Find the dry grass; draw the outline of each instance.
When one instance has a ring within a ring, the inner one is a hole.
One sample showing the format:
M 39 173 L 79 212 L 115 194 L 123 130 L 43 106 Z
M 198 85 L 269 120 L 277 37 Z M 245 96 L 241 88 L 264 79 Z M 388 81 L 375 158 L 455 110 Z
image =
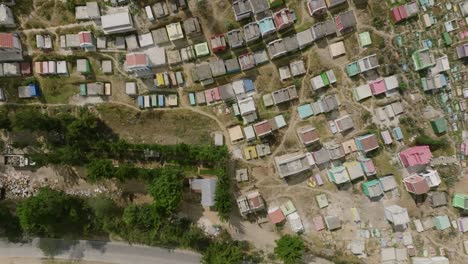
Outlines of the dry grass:
M 209 144 L 212 140 L 210 134 L 213 131 L 218 129 L 217 124 L 213 120 L 187 110 L 169 111 L 150 111 L 138 112 L 117 106 L 99 105 L 97 109 L 102 118 L 109 127 L 123 138 L 134 143 L 146 143 L 169 144 L 183 143 L 192 144 Z

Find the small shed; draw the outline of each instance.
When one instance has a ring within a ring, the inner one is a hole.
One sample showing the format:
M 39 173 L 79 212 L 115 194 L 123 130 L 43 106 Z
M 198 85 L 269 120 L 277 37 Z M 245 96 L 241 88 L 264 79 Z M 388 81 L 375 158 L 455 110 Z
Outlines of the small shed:
M 384 194 L 379 180 L 375 179 L 375 180 L 368 181 L 363 183 L 361 186 L 362 189 L 365 195 L 372 199 L 373 198 L 379 197 Z
M 301 119 L 304 119 L 309 117 L 313 115 L 313 112 L 311 107 L 310 104 L 304 104 L 306 105 L 302 105 L 298 106 L 297 110 L 299 115 Z
M 291 74 L 289 67 L 287 65 L 285 66 L 279 67 L 278 69 L 280 77 L 280 80 L 283 81 L 284 81 L 292 77 Z
M 339 217 L 337 216 L 326 216 L 325 218 L 325 222 L 328 229 L 329 230 L 331 231 L 334 230 L 341 228 L 341 221 Z
M 294 212 L 286 216 L 291 228 L 291 230 L 297 233 L 303 232 L 304 231 L 304 227 L 302 223 L 301 219 L 298 213 L 296 212 Z
M 243 26 L 244 36 L 246 42 L 248 43 L 252 43 L 260 39 L 261 35 L 260 29 L 257 22 L 252 22 Z
M 260 50 L 258 50 L 254 52 L 254 57 L 255 63 L 257 66 L 265 63 L 269 62 L 269 59 L 267 51 L 264 49 Z
M 193 93 L 190 93 L 188 94 L 189 102 L 191 106 L 195 106 L 196 104 L 196 100 L 195 93 L 191 92 Z
M 284 215 L 287 216 L 292 213 L 296 212 L 296 209 L 293 203 L 289 199 L 289 201 L 281 205 L 280 208 Z
M 273 98 L 271 93 L 269 93 L 262 96 L 262 98 L 263 102 L 265 107 L 269 107 L 273 105 L 274 105 L 274 103 Z
M 290 63 L 290 65 L 291 73 L 294 77 L 302 75 L 306 73 L 305 65 L 303 60 L 297 60 Z
M 127 48 L 127 50 L 134 50 L 139 48 L 139 44 L 138 43 L 137 38 L 136 36 L 132 34 L 132 35 L 125 36 L 125 41 Z
M 175 22 L 177 23 L 173 23 L 166 25 L 166 28 L 169 40 L 172 41 L 178 40 L 184 38 L 184 34 L 182 30 L 182 28 L 180 22 Z
M 392 129 L 395 140 L 399 141 L 403 140 L 404 136 L 403 135 L 402 129 L 400 127 L 396 127 Z
M 254 129 L 252 125 L 248 125 L 250 126 L 246 126 L 242 129 L 244 130 L 245 139 L 248 141 L 254 140 L 256 138 Z
M 446 132 L 448 127 L 447 122 L 445 118 L 438 118 L 436 119 L 431 121 L 431 126 L 434 132 L 434 133 L 438 134 L 442 134 L 442 133 Z
M 202 42 L 204 43 L 199 43 L 194 45 L 194 47 L 196 55 L 198 58 L 210 55 L 210 51 L 207 42 Z
M 125 93 L 128 95 L 133 96 L 137 94 L 137 87 L 136 82 L 126 82 L 125 87 Z
M 216 59 L 210 61 L 210 66 L 212 73 L 213 77 L 217 77 L 226 74 L 226 70 L 224 62 L 222 59 Z
M 234 49 L 235 48 L 239 48 L 244 46 L 244 37 L 242 32 L 241 29 L 235 29 L 228 32 L 227 35 L 228 42 L 230 47 Z
M 210 40 L 212 50 L 214 53 L 223 52 L 227 49 L 227 46 L 225 38 L 223 34 L 219 34 L 211 37 Z
M 40 92 L 39 88 L 37 84 L 30 84 L 26 86 L 19 86 L 18 89 L 18 97 L 21 98 L 27 98 L 38 97 L 40 96 Z
M 372 96 L 372 91 L 369 85 L 370 84 L 364 84 L 353 88 L 353 96 L 356 101 L 360 101 L 370 97 Z
M 450 221 L 447 215 L 441 215 L 443 216 L 438 216 L 434 217 L 434 222 L 437 230 L 444 230 L 450 228 L 451 224 L 450 225 Z
M 329 204 L 328 200 L 326 196 L 326 194 L 320 194 L 315 197 L 318 205 L 320 209 L 327 207 Z
M 167 31 L 165 27 L 163 27 L 151 31 L 153 38 L 155 44 L 157 45 L 168 42 L 170 41 L 168 35 Z
M 384 207 L 385 215 L 386 219 L 397 229 L 406 229 L 407 225 L 410 221 L 408 213 L 406 208 L 401 207 L 397 205 L 392 205 Z
M 332 58 L 336 58 L 345 54 L 346 54 L 345 46 L 343 41 L 341 41 L 329 45 L 329 51 Z
M 350 179 L 353 180 L 360 178 L 364 176 L 364 172 L 360 163 L 356 161 L 348 161 L 343 164 L 343 166 L 345 166 L 348 172 Z
M 101 68 L 103 73 L 108 74 L 112 73 L 112 61 L 110 60 L 105 60 L 101 61 Z
M 363 32 L 359 33 L 358 38 L 361 49 L 362 48 L 366 47 L 372 44 L 372 42 L 370 34 L 367 30 L 366 32 Z
M 443 192 L 432 192 L 428 193 L 428 201 L 431 207 L 438 207 L 447 205 L 447 203 L 448 203 L 446 194 Z
M 197 17 L 192 17 L 183 21 L 183 24 L 184 30 L 187 36 L 195 36 L 201 33 L 201 29 L 200 24 Z
M 389 175 L 379 178 L 380 183 L 383 191 L 385 192 L 393 190 L 397 188 L 397 184 L 394 176 L 392 175 Z
M 350 181 L 349 175 L 345 167 L 343 166 L 338 166 L 328 169 L 328 176 L 330 181 L 335 183 L 336 184 L 342 184 Z
M 285 219 L 285 217 L 283 213 L 280 208 L 276 206 L 277 207 L 273 207 L 268 210 L 268 217 L 270 221 L 274 224 L 278 224 L 282 223 Z
M 182 58 L 179 50 L 166 50 L 168 64 L 170 65 L 174 65 L 178 64 L 182 62 Z
M 253 53 L 247 53 L 239 56 L 238 58 L 241 69 L 241 70 L 245 71 L 253 68 L 254 66 L 255 68 L 255 62 Z
M 198 105 L 202 104 L 206 104 L 206 99 L 204 91 L 199 91 L 201 92 L 197 92 L 196 95 L 196 101 L 198 104 Z
M 224 62 L 226 69 L 227 73 L 230 74 L 236 73 L 240 71 L 241 69 L 239 62 L 237 58 L 232 58 L 224 61 Z
M 248 172 L 246 168 L 242 168 L 244 169 L 237 169 L 236 172 L 236 178 L 237 182 L 239 182 L 248 181 L 249 179 Z
M 86 59 L 77 59 L 77 71 L 82 74 L 85 75 L 90 73 L 90 64 L 88 60 Z
M 224 136 L 222 132 L 218 131 L 214 133 L 214 145 L 217 146 L 223 146 L 224 144 Z
M 468 230 L 468 217 L 461 217 L 457 219 L 457 223 L 459 231 L 463 233 L 467 232 Z
M 244 139 L 244 135 L 243 135 L 241 126 L 237 125 L 237 126 L 232 127 L 228 129 L 228 131 L 230 138 L 233 143 L 241 140 Z
M 323 217 L 320 215 L 317 216 L 312 219 L 313 221 L 314 227 L 316 231 L 320 231 L 324 229 L 325 228 L 325 224 L 323 220 Z

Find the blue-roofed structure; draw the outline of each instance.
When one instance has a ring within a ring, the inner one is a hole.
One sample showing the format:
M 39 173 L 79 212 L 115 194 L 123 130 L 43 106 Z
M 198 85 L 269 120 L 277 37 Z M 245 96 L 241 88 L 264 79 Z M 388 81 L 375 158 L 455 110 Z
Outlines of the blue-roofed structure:
M 276 29 L 273 18 L 271 17 L 267 17 L 258 21 L 258 23 L 262 37 L 273 33 L 277 30 Z
M 393 127 L 393 132 L 394 138 L 398 141 L 403 140 L 403 133 L 400 127 L 395 127 L 394 129 Z
M 140 108 L 144 108 L 144 100 L 143 96 L 138 96 L 137 101 L 138 105 Z
M 255 85 L 253 81 L 249 79 L 245 79 L 244 78 L 243 83 L 244 89 L 246 94 L 247 93 L 255 91 Z
M 189 93 L 189 99 L 190 105 L 194 106 L 196 103 L 195 94 L 193 93 Z
M 304 119 L 313 115 L 313 111 L 311 106 L 310 104 L 306 104 L 304 105 L 298 106 L 297 110 L 301 119 Z
M 158 95 L 158 107 L 164 107 L 165 105 L 165 100 L 164 95 Z
M 40 96 L 40 92 L 39 87 L 37 84 L 29 84 L 26 86 L 22 86 L 18 87 L 18 92 L 19 98 L 27 98 L 38 97 Z

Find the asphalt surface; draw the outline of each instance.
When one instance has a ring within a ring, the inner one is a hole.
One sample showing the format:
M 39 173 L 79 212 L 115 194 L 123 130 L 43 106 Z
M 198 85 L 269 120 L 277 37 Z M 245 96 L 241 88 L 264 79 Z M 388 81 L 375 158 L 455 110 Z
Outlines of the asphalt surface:
M 52 239 L 43 239 L 35 238 L 32 242 L 26 243 L 9 243 L 4 241 L 0 241 L 0 257 L 44 258 L 51 256 L 56 259 L 77 260 L 123 264 L 199 264 L 201 256 L 196 253 L 188 251 L 167 249 L 162 248 L 137 245 L 131 245 L 126 243 L 112 242 L 88 241 L 71 241 Z

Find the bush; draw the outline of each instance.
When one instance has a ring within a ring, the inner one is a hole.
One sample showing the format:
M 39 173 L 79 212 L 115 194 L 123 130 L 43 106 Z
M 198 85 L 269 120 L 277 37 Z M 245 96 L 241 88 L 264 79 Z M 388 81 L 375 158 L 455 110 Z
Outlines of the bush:
M 230 187 L 230 179 L 225 170 L 220 169 L 218 173 L 218 179 L 216 188 L 215 199 L 215 203 L 214 207 L 218 214 L 221 219 L 225 221 L 228 219 L 233 207 L 233 205 Z
M 294 235 L 283 235 L 280 239 L 276 241 L 276 246 L 274 250 L 276 256 L 280 259 L 286 264 L 293 264 L 300 263 L 304 252 L 305 248 L 304 242 L 300 236 Z
M 182 201 L 183 183 L 182 181 L 183 179 L 181 172 L 171 169 L 167 169 L 160 172 L 162 173 L 156 177 L 153 181 L 149 187 L 149 193 L 153 196 L 154 200 L 154 205 L 157 210 L 165 215 L 169 215 L 176 211 Z
M 232 242 L 215 242 L 210 245 L 203 256 L 202 261 L 203 264 L 237 264 L 241 263 L 244 259 L 244 252 L 239 246 Z
M 93 182 L 104 179 L 109 179 L 113 177 L 114 175 L 114 168 L 111 161 L 107 160 L 93 160 L 86 166 L 87 176 L 88 179 Z
M 41 188 L 36 196 L 29 197 L 20 203 L 17 208 L 17 212 L 22 230 L 27 234 L 32 235 L 51 237 L 55 238 L 67 235 L 81 235 L 87 233 L 91 211 L 86 207 L 84 202 L 78 198 L 64 194 L 66 193 L 53 190 L 49 188 Z
M 445 147 L 448 143 L 446 138 L 443 138 L 439 140 L 434 139 L 429 136 L 423 134 L 417 137 L 416 136 L 415 143 L 417 145 L 427 145 L 430 147 L 431 151 L 434 151 Z

